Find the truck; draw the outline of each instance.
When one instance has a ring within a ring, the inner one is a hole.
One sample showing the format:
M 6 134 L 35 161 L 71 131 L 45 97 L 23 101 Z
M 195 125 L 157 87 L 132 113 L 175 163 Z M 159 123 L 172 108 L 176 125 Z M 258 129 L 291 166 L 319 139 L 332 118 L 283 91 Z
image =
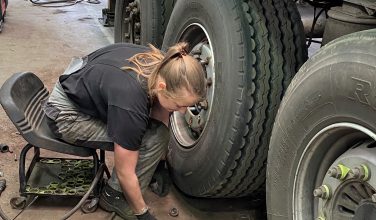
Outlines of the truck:
M 233 198 L 249 196 L 266 202 L 268 220 L 292 219 L 297 220 L 317 219 L 321 220 L 376 219 L 376 119 L 376 2 L 372 0 L 115 0 L 111 7 L 114 14 L 114 30 L 115 42 L 127 42 L 145 45 L 152 44 L 163 50 L 180 41 L 187 41 L 190 46 L 190 54 L 199 60 L 205 70 L 208 87 L 206 100 L 191 106 L 185 114 L 172 113 L 170 122 L 171 136 L 167 158 L 172 179 L 177 187 L 188 196 L 210 198 Z M 308 48 L 315 44 L 322 47 L 308 59 Z

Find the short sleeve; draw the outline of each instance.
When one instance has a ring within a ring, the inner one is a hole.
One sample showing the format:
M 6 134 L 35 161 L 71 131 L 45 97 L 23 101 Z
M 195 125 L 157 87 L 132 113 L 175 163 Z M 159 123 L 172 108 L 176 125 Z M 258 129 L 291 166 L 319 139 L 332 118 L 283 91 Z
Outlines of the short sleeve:
M 149 118 L 146 115 L 129 110 L 110 105 L 108 109 L 107 123 L 108 131 L 108 135 L 112 138 L 114 142 L 126 149 L 135 151 L 139 149 L 141 144 L 142 138 L 143 137 L 147 127 Z

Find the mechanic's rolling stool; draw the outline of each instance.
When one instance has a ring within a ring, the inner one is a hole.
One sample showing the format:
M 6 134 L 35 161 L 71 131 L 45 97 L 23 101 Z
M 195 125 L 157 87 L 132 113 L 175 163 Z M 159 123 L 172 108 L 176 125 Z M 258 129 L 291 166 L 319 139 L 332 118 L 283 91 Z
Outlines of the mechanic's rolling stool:
M 17 73 L 10 77 L 2 86 L 0 92 L 0 102 L 11 121 L 12 121 L 22 136 L 28 143 L 22 150 L 20 154 L 19 167 L 20 195 L 22 196 L 11 199 L 11 204 L 13 208 L 22 209 L 26 207 L 27 197 L 42 196 L 78 197 L 83 196 L 90 188 L 95 190 L 88 196 L 92 199 L 85 200 L 81 208 L 84 213 L 94 212 L 98 206 L 101 184 L 94 184 L 95 182 L 100 183 L 103 178 L 103 169 L 109 178 L 109 172 L 105 164 L 105 150 L 113 150 L 113 146 L 104 146 L 100 149 L 100 155 L 99 159 L 95 149 L 72 145 L 56 138 L 50 130 L 44 113 L 41 107 L 41 101 L 48 98 L 48 92 L 39 78 L 31 72 Z M 40 148 L 71 155 L 83 157 L 91 157 L 94 159 L 77 159 L 49 158 L 40 156 Z M 25 174 L 25 158 L 28 151 L 33 148 L 34 150 L 34 156 Z

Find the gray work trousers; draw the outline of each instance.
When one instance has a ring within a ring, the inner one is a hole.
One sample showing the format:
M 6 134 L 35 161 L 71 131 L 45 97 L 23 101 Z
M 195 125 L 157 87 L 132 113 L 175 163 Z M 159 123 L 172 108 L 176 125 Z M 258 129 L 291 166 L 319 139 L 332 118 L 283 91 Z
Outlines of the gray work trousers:
M 68 98 L 59 82 L 57 82 L 47 101 L 43 104 L 43 108 L 47 115 L 54 123 L 54 129 L 52 129 L 57 136 L 68 143 L 87 147 L 96 148 L 102 144 L 108 144 L 113 142 L 107 133 L 107 128 L 105 123 L 98 119 L 80 112 L 77 106 Z M 156 120 L 152 120 L 143 137 L 139 152 L 139 156 L 136 168 L 136 172 L 140 185 L 141 191 L 144 192 L 150 182 L 160 160 L 166 153 L 169 139 L 169 129 L 161 122 Z M 84 64 L 83 60 L 79 58 L 75 58 L 63 74 L 70 74 L 81 68 Z M 116 174 L 116 166 L 115 164 L 111 177 L 108 181 L 109 186 L 118 191 L 123 192 Z

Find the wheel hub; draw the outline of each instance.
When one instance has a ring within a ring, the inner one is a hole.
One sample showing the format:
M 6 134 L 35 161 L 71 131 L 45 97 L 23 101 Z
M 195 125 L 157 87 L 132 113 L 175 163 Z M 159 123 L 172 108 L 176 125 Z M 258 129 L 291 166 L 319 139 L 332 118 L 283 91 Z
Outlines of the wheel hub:
M 372 196 L 375 192 L 374 188 L 366 182 L 359 180 L 354 180 L 350 179 L 350 180 L 343 182 L 338 188 L 334 195 L 332 202 L 332 208 L 327 212 L 331 211 L 331 219 L 345 219 L 349 218 L 352 219 L 359 208 L 364 201 L 370 201 Z
M 172 116 L 171 124 L 172 130 L 178 142 L 185 148 L 191 148 L 197 142 L 205 128 L 210 116 L 211 107 L 214 95 L 214 84 L 215 78 L 214 63 L 214 59 L 211 42 L 204 28 L 199 24 L 192 24 L 184 31 L 180 40 L 189 42 L 192 47 L 190 54 L 200 62 L 205 72 L 207 81 L 207 95 L 205 100 L 193 106 L 189 107 L 184 115 L 176 111 Z
M 367 201 L 366 202 L 362 202 L 359 207 L 356 211 L 353 220 L 357 220 L 372 219 L 376 219 L 376 204 L 375 202 L 371 202 Z
M 337 158 L 327 171 L 327 174 L 322 181 L 322 185 L 316 188 L 313 193 L 318 201 L 318 208 L 317 219 L 326 220 L 349 220 L 354 218 L 357 211 L 365 201 L 372 201 L 372 197 L 376 192 L 375 188 L 376 184 L 376 177 L 372 176 L 372 171 L 376 171 L 376 146 L 374 141 L 368 141 L 364 142 L 360 142 L 356 144 L 343 154 Z

